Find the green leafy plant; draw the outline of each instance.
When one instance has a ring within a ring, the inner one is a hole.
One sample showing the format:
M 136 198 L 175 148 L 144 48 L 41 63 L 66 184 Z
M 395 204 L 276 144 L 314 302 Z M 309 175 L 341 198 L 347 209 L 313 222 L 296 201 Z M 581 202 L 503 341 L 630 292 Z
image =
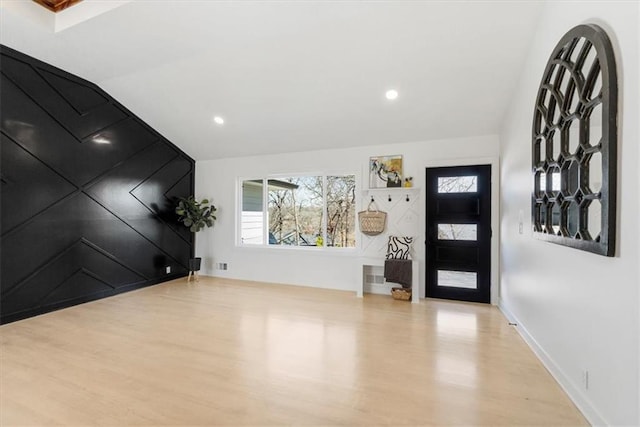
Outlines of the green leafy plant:
M 206 226 L 211 227 L 216 219 L 215 212 L 217 210 L 215 206 L 209 203 L 209 200 L 204 199 L 200 202 L 196 200 L 194 196 L 190 196 L 187 198 L 180 198 L 175 211 L 178 216 L 178 220 L 184 224 L 192 232 L 197 232 L 201 230 Z

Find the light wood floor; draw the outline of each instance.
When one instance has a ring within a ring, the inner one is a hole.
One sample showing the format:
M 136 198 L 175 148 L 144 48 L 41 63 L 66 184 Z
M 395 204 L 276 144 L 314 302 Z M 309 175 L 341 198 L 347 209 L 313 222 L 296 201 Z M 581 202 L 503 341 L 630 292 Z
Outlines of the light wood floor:
M 368 425 L 584 425 L 588 424 L 495 306 L 426 300 L 416 305 L 373 294 L 358 300 L 353 293 L 203 278 L 196 284 L 189 284 L 183 279 L 67 309 L 0 327 L 1 339 L 0 426 L 21 425 Z

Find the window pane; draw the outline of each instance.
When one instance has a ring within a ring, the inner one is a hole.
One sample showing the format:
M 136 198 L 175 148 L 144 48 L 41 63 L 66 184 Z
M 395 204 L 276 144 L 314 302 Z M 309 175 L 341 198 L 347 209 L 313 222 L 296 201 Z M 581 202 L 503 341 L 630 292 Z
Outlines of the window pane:
M 454 177 L 438 177 L 438 193 L 454 193 L 473 192 L 477 192 L 477 176 L 458 176 Z
M 556 234 L 558 234 L 560 230 L 561 216 L 561 208 L 560 203 L 557 202 L 553 204 L 552 211 L 552 216 L 551 220 L 552 220 L 551 224 L 554 232 Z
M 323 179 L 320 175 L 310 177 L 297 177 L 268 180 L 269 245 L 315 246 L 321 242 L 322 231 L 323 215 Z
M 477 272 L 466 272 L 442 270 L 438 270 L 438 274 L 437 281 L 438 286 L 462 288 L 473 289 L 477 289 Z
M 438 240 L 460 240 L 477 241 L 477 224 L 438 224 Z
M 555 172 L 556 171 L 552 172 L 552 191 L 561 191 L 561 174 L 559 171 Z
M 355 175 L 349 175 L 345 176 L 328 176 L 326 193 L 327 201 L 327 246 L 342 247 L 355 247 Z
M 263 231 L 263 180 L 245 180 L 242 184 L 242 205 L 241 228 L 241 242 L 244 244 L 264 244 Z
M 267 179 L 246 180 L 242 182 L 241 201 L 241 244 L 261 244 L 295 246 L 354 248 L 356 238 L 355 185 L 356 179 L 355 175 L 332 175 L 330 176 L 304 176 Z M 268 187 L 265 193 L 264 184 Z M 266 205 L 266 215 L 263 214 Z

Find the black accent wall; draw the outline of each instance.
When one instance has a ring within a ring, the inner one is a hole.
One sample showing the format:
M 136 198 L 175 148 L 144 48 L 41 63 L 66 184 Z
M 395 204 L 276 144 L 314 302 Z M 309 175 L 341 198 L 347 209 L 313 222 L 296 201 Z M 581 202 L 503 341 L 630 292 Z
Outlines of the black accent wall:
M 188 263 L 193 251 L 193 235 L 179 223 L 173 211 L 175 198 L 193 194 L 195 161 L 94 84 L 4 46 L 0 46 L 1 196 L 0 255 L 0 321 L 4 323 L 138 288 L 186 275 Z

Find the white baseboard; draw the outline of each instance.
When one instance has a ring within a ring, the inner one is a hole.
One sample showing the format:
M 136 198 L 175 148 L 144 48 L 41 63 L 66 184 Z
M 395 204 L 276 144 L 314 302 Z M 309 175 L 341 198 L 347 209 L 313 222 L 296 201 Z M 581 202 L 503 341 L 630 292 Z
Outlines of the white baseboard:
M 528 331 L 525 325 L 511 312 L 502 299 L 500 299 L 498 306 L 510 323 L 516 323 L 515 328 L 519 334 L 568 396 L 592 426 L 607 426 L 612 424 L 607 423 L 588 398 L 570 379 Z

